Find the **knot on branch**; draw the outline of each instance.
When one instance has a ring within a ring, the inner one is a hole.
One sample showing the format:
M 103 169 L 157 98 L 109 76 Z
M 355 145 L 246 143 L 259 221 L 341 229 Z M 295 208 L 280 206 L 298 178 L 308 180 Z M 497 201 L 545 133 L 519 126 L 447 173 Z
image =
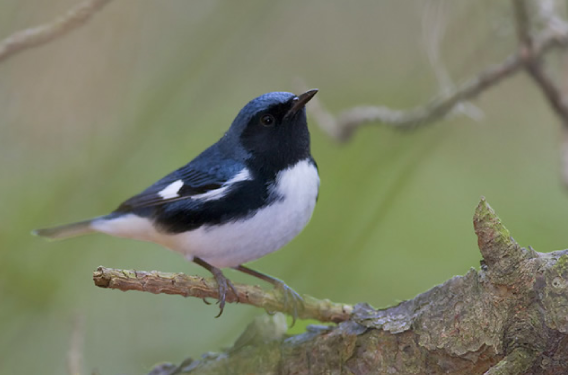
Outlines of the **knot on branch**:
M 487 274 L 495 284 L 512 285 L 518 282 L 519 274 L 519 266 L 523 260 L 532 258 L 536 256 L 536 252 L 522 248 L 514 241 L 506 227 L 502 224 L 500 219 L 486 201 L 483 196 L 478 205 L 473 219 L 475 232 L 478 238 L 478 246 L 483 258 L 482 264 L 487 267 Z

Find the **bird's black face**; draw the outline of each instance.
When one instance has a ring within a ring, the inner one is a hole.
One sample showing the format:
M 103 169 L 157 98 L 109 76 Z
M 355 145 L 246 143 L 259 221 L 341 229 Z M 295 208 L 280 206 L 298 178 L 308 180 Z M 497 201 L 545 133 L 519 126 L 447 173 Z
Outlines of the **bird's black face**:
M 258 109 L 250 116 L 247 124 L 240 135 L 241 144 L 252 157 L 248 160 L 254 167 L 264 170 L 278 171 L 310 156 L 310 137 L 307 125 L 306 114 L 304 106 L 315 94 L 317 90 L 312 90 L 299 96 L 290 95 L 286 100 L 281 100 L 269 103 Z

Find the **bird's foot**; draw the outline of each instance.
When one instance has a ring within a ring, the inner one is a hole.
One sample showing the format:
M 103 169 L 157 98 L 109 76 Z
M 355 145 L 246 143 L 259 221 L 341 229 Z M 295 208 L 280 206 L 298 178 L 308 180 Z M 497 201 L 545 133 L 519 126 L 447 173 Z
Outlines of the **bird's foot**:
M 258 278 L 271 284 L 282 293 L 284 301 L 283 300 L 284 311 L 292 315 L 293 320 L 292 327 L 298 317 L 298 313 L 304 309 L 304 299 L 296 292 L 280 279 L 270 276 L 254 270 L 243 265 L 240 265 L 233 268 L 239 271 Z
M 207 269 L 214 277 L 217 283 L 218 287 L 218 302 L 220 311 L 216 318 L 220 317 L 223 313 L 226 301 L 226 296 L 228 288 L 230 288 L 234 295 L 238 304 L 239 298 L 236 289 L 231 281 L 224 276 L 221 270 L 213 266 L 199 258 L 194 258 L 193 261 L 198 264 Z M 206 300 L 203 301 L 207 304 Z
M 238 304 L 239 300 L 238 294 L 233 284 L 230 280 L 225 277 L 219 269 L 214 269 L 220 272 L 212 272 L 215 279 L 218 285 L 218 291 L 219 297 L 217 303 L 219 305 L 220 311 L 216 318 L 219 318 L 223 313 L 226 301 L 226 294 L 229 287 L 237 299 Z
M 291 327 L 293 327 L 300 311 L 304 310 L 304 299 L 294 290 L 282 281 L 278 279 L 274 279 L 274 283 L 275 289 L 279 290 L 283 294 L 283 299 L 284 309 L 289 312 L 293 319 Z

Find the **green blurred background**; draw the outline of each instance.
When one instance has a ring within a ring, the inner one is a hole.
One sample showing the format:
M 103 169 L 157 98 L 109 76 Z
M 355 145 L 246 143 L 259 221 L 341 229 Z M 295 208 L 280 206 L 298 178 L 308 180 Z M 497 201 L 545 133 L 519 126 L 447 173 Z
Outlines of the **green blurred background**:
M 516 46 L 508 2 L 462 0 L 442 1 L 299 1 L 274 2 L 260 1 L 121 0 L 112 2 L 85 26 L 56 41 L 11 58 L 0 65 L 0 374 L 66 373 L 66 358 L 75 317 L 84 317 L 84 373 L 142 374 L 161 361 L 176 362 L 230 345 L 249 321 L 263 311 L 249 306 L 229 305 L 220 319 L 213 319 L 219 310 L 197 299 L 97 289 L 90 278 L 96 266 L 207 274 L 178 255 L 150 244 L 94 235 L 68 241 L 49 243 L 28 234 L 33 228 L 73 221 L 106 213 L 123 200 L 183 164 L 221 137 L 240 108 L 250 99 L 268 91 L 297 91 L 296 77 L 321 90 L 318 97 L 333 114 L 360 104 L 383 104 L 403 109 L 424 102 L 440 89 L 425 50 L 425 31 L 441 21 L 423 17 L 436 5 L 447 25 L 440 56 L 457 82 L 508 55 Z M 253 263 L 253 267 L 283 279 L 299 292 L 346 303 L 367 302 L 379 308 L 410 298 L 479 263 L 471 217 L 481 195 L 485 195 L 520 243 L 544 252 L 567 247 L 568 197 L 559 177 L 559 151 L 560 125 L 528 78 L 518 74 L 476 100 L 485 117 L 478 122 L 459 117 L 412 132 L 400 132 L 381 126 L 363 127 L 348 144 L 340 145 L 326 136 L 311 119 L 313 153 L 320 167 L 321 185 L 319 202 L 309 227 L 295 240 L 280 251 Z M 0 5 L 0 39 L 19 29 L 40 24 L 65 11 L 79 0 L 1 0 Z M 258 283 L 254 280 L 229 270 L 225 273 L 236 281 Z M 299 322 L 291 332 L 302 332 L 307 322 Z

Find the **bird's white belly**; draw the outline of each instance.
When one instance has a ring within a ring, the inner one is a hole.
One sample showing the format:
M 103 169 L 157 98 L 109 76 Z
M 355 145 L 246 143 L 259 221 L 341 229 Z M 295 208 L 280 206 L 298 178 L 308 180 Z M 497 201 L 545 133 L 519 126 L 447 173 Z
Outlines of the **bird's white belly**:
M 278 174 L 275 185 L 275 192 L 282 198 L 261 209 L 253 216 L 246 219 L 215 226 L 204 226 L 192 231 L 175 235 L 172 239 L 175 243 L 175 250 L 200 258 L 217 267 L 231 267 L 254 260 L 277 250 L 286 244 L 302 231 L 311 218 L 315 206 L 319 185 L 319 179 L 317 170 L 313 164 L 306 160 Z
M 161 233 L 155 229 L 150 220 L 133 215 L 128 215 L 102 223 L 97 230 L 113 235 L 155 242 L 184 255 L 190 259 L 198 257 L 216 267 L 233 267 L 257 259 L 282 247 L 299 234 L 311 218 L 315 206 L 319 185 L 319 179 L 316 167 L 306 159 L 279 173 L 274 186 L 274 193 L 281 198 L 270 205 L 259 210 L 253 216 L 220 225 L 203 226 L 191 231 L 175 234 Z

